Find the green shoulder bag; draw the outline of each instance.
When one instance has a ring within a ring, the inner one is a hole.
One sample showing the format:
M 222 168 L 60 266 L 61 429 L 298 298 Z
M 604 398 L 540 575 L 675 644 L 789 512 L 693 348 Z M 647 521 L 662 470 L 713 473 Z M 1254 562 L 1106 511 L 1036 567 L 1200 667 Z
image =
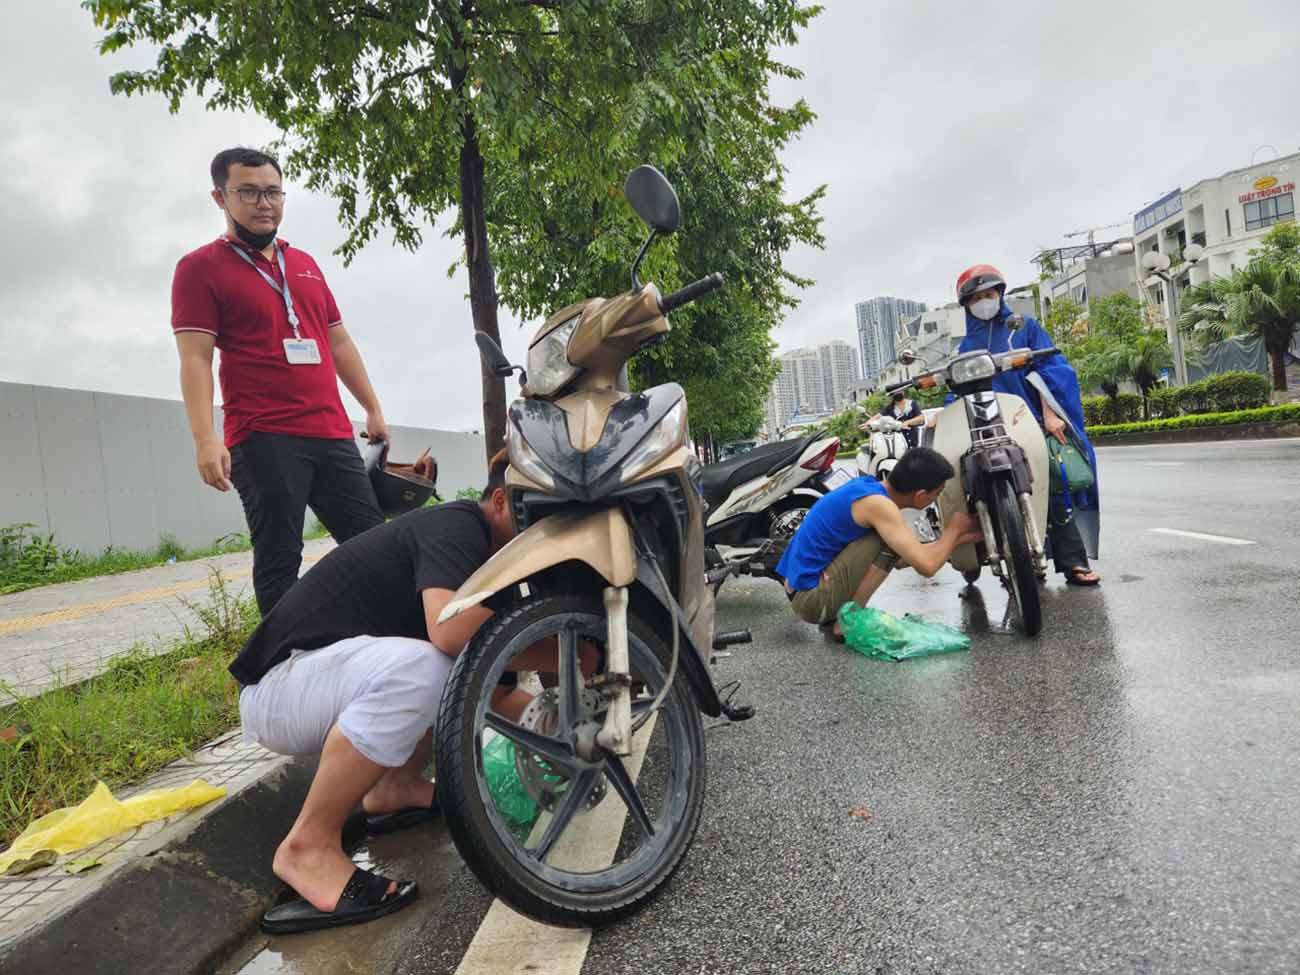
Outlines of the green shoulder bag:
M 1085 454 L 1077 446 L 1072 437 L 1068 439 L 1066 444 L 1062 444 L 1053 437 L 1047 436 L 1050 473 L 1050 487 L 1053 494 L 1058 494 L 1068 489 L 1071 495 L 1091 488 L 1095 482 L 1094 474 Z

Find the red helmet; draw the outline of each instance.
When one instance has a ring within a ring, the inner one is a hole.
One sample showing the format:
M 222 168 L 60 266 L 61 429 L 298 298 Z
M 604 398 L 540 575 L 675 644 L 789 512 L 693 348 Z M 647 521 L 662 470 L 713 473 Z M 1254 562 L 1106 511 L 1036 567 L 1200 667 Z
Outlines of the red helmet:
M 972 295 L 990 288 L 997 288 L 1000 295 L 1006 292 L 1006 280 L 996 267 L 986 264 L 978 264 L 967 269 L 957 278 L 956 288 L 958 303 L 964 306 Z

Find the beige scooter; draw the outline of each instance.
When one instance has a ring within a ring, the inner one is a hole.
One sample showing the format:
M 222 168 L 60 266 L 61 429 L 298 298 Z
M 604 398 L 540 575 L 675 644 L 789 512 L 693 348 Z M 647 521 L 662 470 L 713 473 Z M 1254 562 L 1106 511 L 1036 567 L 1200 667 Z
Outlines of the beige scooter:
M 993 377 L 1001 372 L 1024 368 L 1033 362 L 1059 353 L 1054 347 L 1040 350 L 1016 349 L 1002 355 L 979 351 L 961 355 L 912 379 L 888 386 L 885 391 L 908 388 L 931 389 L 946 386 L 957 396 L 938 416 L 932 446 L 952 464 L 958 475 L 948 481 L 937 503 L 940 524 L 945 527 L 955 511 L 976 513 L 984 535 L 984 542 L 959 546 L 948 560 L 972 585 L 986 564 L 1009 590 L 1026 635 L 1036 635 L 1043 625 L 1038 583 L 1046 574 L 1045 540 L 1049 499 L 1048 454 L 1044 435 L 1029 406 L 1020 397 L 993 391 Z M 904 351 L 900 361 L 917 362 L 915 354 Z
M 630 914 L 658 892 L 681 861 L 696 831 L 704 798 L 705 747 L 701 713 L 743 720 L 754 712 L 722 700 L 709 672 L 710 649 L 750 639 L 746 631 L 714 636 L 712 593 L 706 584 L 701 467 L 687 441 L 687 406 L 681 386 L 667 383 L 632 395 L 619 380 L 629 358 L 667 336 L 669 311 L 723 286 L 717 273 L 666 296 L 636 278 L 641 259 L 657 235 L 675 232 L 680 218 L 676 193 L 657 169 L 642 165 L 627 178 L 625 197 L 652 230 L 632 269 L 632 290 L 614 298 L 585 300 L 553 314 L 533 338 L 520 398 L 509 407 L 507 492 L 518 535 L 463 584 L 438 619 L 442 622 L 491 599 L 495 612 L 456 661 L 443 698 L 436 732 L 438 793 L 457 849 L 485 886 L 516 910 L 551 924 L 594 926 Z M 490 776 L 483 754 L 507 738 L 519 784 L 541 815 L 532 822 Z M 554 675 L 519 715 L 508 704 L 521 696 L 500 687 L 522 670 Z M 489 367 L 500 376 L 516 371 L 493 341 L 480 334 L 479 346 Z

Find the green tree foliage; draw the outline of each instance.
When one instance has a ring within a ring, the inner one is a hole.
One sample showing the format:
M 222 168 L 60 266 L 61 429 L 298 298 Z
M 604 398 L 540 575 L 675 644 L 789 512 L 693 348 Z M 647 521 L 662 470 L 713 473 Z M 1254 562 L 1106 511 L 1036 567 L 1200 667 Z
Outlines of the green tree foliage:
M 1261 337 L 1269 356 L 1273 386 L 1278 392 L 1287 390 L 1285 354 L 1300 326 L 1300 259 L 1290 260 L 1280 248 L 1273 257 L 1257 256 L 1246 267 L 1190 288 L 1183 294 L 1178 327 L 1203 346 L 1234 336 Z M 1274 245 L 1288 246 L 1286 237 L 1273 238 Z M 1265 239 L 1265 248 L 1269 247 L 1270 234 Z
M 1253 257 L 1273 263 L 1300 263 L 1300 225 L 1293 222 L 1278 223 L 1261 239 L 1261 247 L 1251 251 Z
M 1054 300 L 1043 324 L 1057 348 L 1067 353 L 1087 334 L 1079 327 L 1085 309 L 1070 297 L 1062 297 Z
M 819 243 L 815 197 L 786 206 L 775 149 L 812 118 L 805 104 L 782 110 L 769 102 L 768 78 L 796 73 L 773 59 L 772 50 L 792 43 L 819 8 L 783 0 L 435 0 L 296 2 L 276 0 L 84 0 L 102 29 L 104 53 L 144 44 L 158 50 L 153 68 L 118 73 L 110 83 L 116 94 L 162 93 L 174 112 L 187 94 L 198 93 L 210 108 L 257 112 L 281 128 L 286 167 L 313 189 L 334 196 L 347 237 L 339 250 L 346 260 L 386 228 L 404 248 L 418 248 L 424 232 L 447 212 L 457 216 L 447 232 L 463 235 L 473 327 L 498 340 L 498 298 L 525 315 L 556 307 L 586 287 L 603 286 L 582 296 L 624 290 L 613 269 L 626 268 L 638 236 L 621 195 L 622 178 L 635 163 L 650 161 L 679 180 L 687 206 L 699 192 L 738 202 L 732 219 L 767 222 L 753 234 L 779 249 L 793 240 Z M 728 242 L 735 252 L 709 251 L 707 234 L 720 228 L 705 221 L 657 257 L 655 280 L 751 261 L 755 241 L 738 232 Z M 742 385 L 771 381 L 771 349 L 752 320 L 733 321 L 737 353 L 715 369 L 716 378 Z M 782 273 L 779 253 L 758 259 L 781 293 L 741 287 L 726 309 L 770 322 L 799 281 Z M 504 382 L 482 369 L 486 450 L 493 452 L 504 439 Z M 729 160 L 707 190 L 689 184 L 708 164 Z M 767 386 L 741 398 L 740 416 L 751 417 Z M 740 139 L 758 140 L 746 156 L 730 157 Z M 729 415 L 714 421 L 720 431 L 746 423 Z M 706 403 L 692 410 L 707 419 L 722 408 Z
M 1141 392 L 1144 415 L 1149 409 L 1148 398 L 1151 391 L 1159 382 L 1162 371 L 1172 365 L 1172 353 L 1166 336 L 1161 331 L 1148 327 L 1139 302 L 1121 291 L 1090 303 L 1087 335 L 1076 344 L 1074 358 L 1077 372 L 1085 389 L 1099 388 L 1114 401 L 1119 395 L 1120 384 L 1127 380 L 1134 382 Z

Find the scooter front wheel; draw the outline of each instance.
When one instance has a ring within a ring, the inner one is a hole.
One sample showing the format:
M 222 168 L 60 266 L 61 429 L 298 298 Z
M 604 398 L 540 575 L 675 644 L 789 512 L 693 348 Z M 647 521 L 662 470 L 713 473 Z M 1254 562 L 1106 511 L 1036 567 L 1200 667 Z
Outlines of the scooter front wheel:
M 997 519 L 1001 532 L 1001 547 L 1012 597 L 1016 604 L 1026 636 L 1036 636 L 1042 628 L 1042 613 L 1034 560 L 1030 553 L 1025 528 L 1013 486 L 1010 481 L 1002 480 L 995 485 L 994 500 Z
M 657 632 L 635 616 L 627 617 L 634 728 L 638 726 L 630 757 L 610 754 L 593 741 L 607 709 L 603 676 L 590 668 L 607 639 L 607 618 L 598 596 L 538 596 L 489 621 L 457 659 L 443 696 L 436 732 L 437 785 L 448 826 L 459 852 L 482 883 L 515 910 L 551 925 L 595 927 L 632 914 L 660 892 L 685 855 L 699 824 L 705 788 L 705 741 L 699 709 L 681 665 L 660 709 L 648 714 L 667 678 L 670 650 Z M 537 656 L 539 644 L 551 655 L 538 673 L 551 688 L 521 707 L 526 692 L 502 690 L 498 682 L 525 650 Z

